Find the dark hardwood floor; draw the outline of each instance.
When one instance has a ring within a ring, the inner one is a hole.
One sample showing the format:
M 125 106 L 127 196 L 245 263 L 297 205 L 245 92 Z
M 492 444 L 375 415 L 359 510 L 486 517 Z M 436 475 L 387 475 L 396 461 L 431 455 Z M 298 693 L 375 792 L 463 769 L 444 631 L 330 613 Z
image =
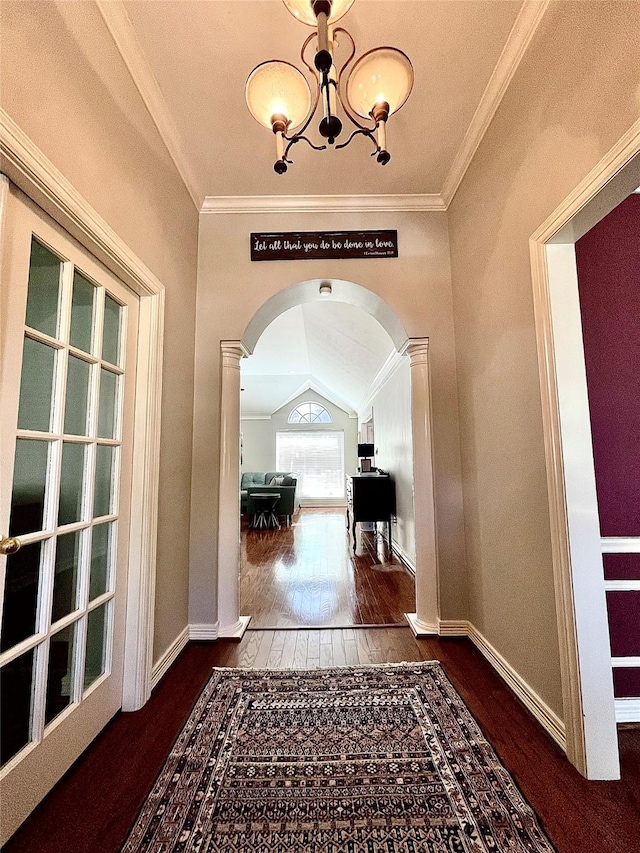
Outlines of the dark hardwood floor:
M 292 527 L 276 530 L 249 530 L 245 522 L 242 527 L 241 588 L 241 613 L 252 617 L 252 628 L 331 627 L 376 624 L 404 624 L 404 613 L 415 611 L 414 577 L 389 549 L 381 534 L 362 532 L 358 527 L 356 553 L 352 549 L 352 541 L 346 528 L 345 510 L 338 508 L 303 508 L 294 515 Z
M 640 730 L 631 728 L 620 731 L 623 780 L 616 782 L 587 782 L 577 772 L 468 639 L 415 639 L 409 628 L 351 628 L 343 630 L 248 631 L 241 642 L 190 643 L 155 690 L 147 706 L 135 713 L 119 713 L 6 846 L 5 853 L 117 853 L 152 783 L 213 666 L 268 667 L 283 668 L 438 659 L 538 815 L 560 853 L 633 853 L 640 849 Z

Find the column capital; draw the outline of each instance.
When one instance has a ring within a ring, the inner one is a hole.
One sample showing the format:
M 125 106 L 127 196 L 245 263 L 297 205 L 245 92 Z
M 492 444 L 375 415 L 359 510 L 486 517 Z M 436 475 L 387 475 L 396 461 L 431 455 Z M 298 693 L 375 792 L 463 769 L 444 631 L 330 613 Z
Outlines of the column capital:
M 241 341 L 222 340 L 220 343 L 220 350 L 222 357 L 222 362 L 223 366 L 239 369 L 239 363 L 241 358 L 248 355 L 249 352 Z
M 418 337 L 416 338 L 409 338 L 401 351 L 403 355 L 406 353 L 409 355 L 412 365 L 426 362 L 428 358 L 429 342 L 429 337 Z

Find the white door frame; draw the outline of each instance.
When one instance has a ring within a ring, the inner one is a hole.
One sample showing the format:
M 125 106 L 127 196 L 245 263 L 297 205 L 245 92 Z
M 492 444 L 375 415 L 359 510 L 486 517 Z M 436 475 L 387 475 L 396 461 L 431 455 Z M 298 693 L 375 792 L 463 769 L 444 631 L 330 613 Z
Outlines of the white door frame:
M 540 377 L 556 603 L 557 608 L 564 712 L 568 758 L 589 779 L 619 779 L 619 762 L 599 524 L 575 259 L 575 242 L 640 184 L 640 121 L 636 122 L 614 147 L 530 238 L 535 320 Z
M 131 514 L 123 692 L 123 710 L 136 710 L 144 705 L 151 694 L 154 615 L 160 435 L 160 421 L 164 312 L 164 286 L 34 144 L 4 110 L 0 110 L 0 167 L 3 174 L 17 186 L 100 261 L 140 298 L 137 360 Z

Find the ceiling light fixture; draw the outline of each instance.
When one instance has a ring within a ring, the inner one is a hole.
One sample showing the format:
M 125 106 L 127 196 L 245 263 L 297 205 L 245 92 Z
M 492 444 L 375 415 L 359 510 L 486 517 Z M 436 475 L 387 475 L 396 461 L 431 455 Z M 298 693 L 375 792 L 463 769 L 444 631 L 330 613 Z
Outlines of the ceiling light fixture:
M 336 149 L 344 148 L 357 136 L 362 135 L 371 139 L 375 147 L 372 154 L 382 166 L 391 160 L 386 147 L 386 124 L 390 116 L 404 105 L 412 89 L 414 76 L 411 61 L 402 51 L 391 47 L 381 47 L 371 50 L 360 57 L 346 75 L 356 51 L 355 42 L 346 29 L 333 26 L 353 5 L 354 0 L 283 0 L 286 7 L 300 22 L 317 29 L 303 42 L 300 56 L 303 63 L 315 79 L 315 100 L 306 77 L 297 67 L 285 61 L 273 60 L 259 64 L 248 76 L 245 92 L 248 108 L 255 119 L 275 134 L 277 157 L 274 168 L 277 174 L 287 172 L 288 154 L 294 144 L 305 140 L 314 150 L 326 150 L 327 144 L 316 145 L 304 135 L 321 101 L 324 115 L 319 124 L 319 133 L 332 146 L 342 131 L 342 122 L 337 113 L 338 102 L 347 117 L 356 128 L 345 142 L 335 145 Z M 338 72 L 334 63 L 335 50 L 339 43 L 339 34 L 343 34 L 350 43 L 350 54 Z M 314 66 L 306 60 L 307 49 L 313 41 L 315 47 Z M 361 123 L 356 116 L 374 121 L 372 126 Z

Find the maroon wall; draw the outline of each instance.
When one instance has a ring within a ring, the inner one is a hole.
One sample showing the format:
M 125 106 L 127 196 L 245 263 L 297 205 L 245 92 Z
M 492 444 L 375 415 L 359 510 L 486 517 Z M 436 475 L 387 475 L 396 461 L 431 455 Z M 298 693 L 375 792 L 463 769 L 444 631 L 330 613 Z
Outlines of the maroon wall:
M 640 536 L 640 194 L 633 194 L 576 243 L 578 275 L 600 520 L 602 536 Z
M 640 193 L 628 198 L 576 243 L 578 278 L 601 535 L 605 537 L 640 537 Z M 612 656 L 619 657 L 640 657 L 640 591 L 608 590 L 607 601 Z M 606 580 L 640 580 L 640 554 L 604 554 L 604 575 Z M 615 667 L 614 672 L 614 694 L 619 698 L 640 696 L 640 667 Z

